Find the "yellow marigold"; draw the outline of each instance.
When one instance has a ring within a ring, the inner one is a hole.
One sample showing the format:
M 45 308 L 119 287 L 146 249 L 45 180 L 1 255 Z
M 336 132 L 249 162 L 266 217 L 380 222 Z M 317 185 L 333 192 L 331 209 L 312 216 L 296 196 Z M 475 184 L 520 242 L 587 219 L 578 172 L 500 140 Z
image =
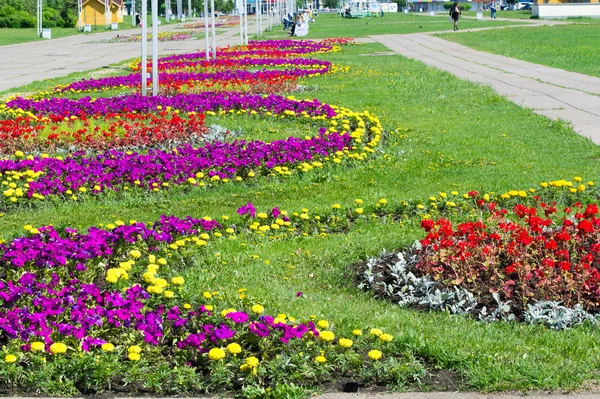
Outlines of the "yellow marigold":
M 384 342 L 391 342 L 393 340 L 393 336 L 390 334 L 383 334 L 379 336 L 379 339 Z
M 139 250 L 133 250 L 131 251 L 130 252 L 130 256 L 135 259 L 136 259 L 140 258 L 142 254 L 141 253 Z
M 264 308 L 263 306 L 259 304 L 255 304 L 251 309 L 253 313 L 258 314 L 262 314 L 264 312 Z
M 185 281 L 183 277 L 177 276 L 178 277 L 173 277 L 171 281 L 173 285 L 183 285 Z
M 219 348 L 214 348 L 209 351 L 208 356 L 209 359 L 214 361 L 223 359 L 226 355 L 225 351 Z
M 101 345 L 101 349 L 106 352 L 112 352 L 115 348 L 113 344 L 111 343 L 105 343 Z
M 378 350 L 372 350 L 368 352 L 368 356 L 370 359 L 375 361 L 379 360 L 382 356 L 382 352 Z
M 6 363 L 15 363 L 17 361 L 17 357 L 15 355 L 11 354 L 7 354 L 4 359 Z
M 142 350 L 140 346 L 136 345 L 135 345 L 128 348 L 128 353 L 133 353 L 140 354 Z
M 259 364 L 259 359 L 253 356 L 246 358 L 246 364 L 251 367 L 257 367 Z
M 240 345 L 236 343 L 231 343 L 226 348 L 229 353 L 236 355 L 240 353 L 241 353 L 242 349 Z
M 142 358 L 141 357 L 139 353 L 134 353 L 132 352 L 128 354 L 128 359 L 132 361 L 138 361 Z
M 362 336 L 362 330 L 358 329 L 356 329 L 352 331 L 352 334 L 356 336 Z
M 317 322 L 317 326 L 320 328 L 325 329 L 329 328 L 329 322 L 326 320 L 320 320 Z
M 63 343 L 53 343 L 50 347 L 50 352 L 53 354 L 59 354 L 66 353 L 67 349 L 67 346 Z
M 333 332 L 329 331 L 324 331 L 320 333 L 319 338 L 321 340 L 327 342 L 334 340 L 335 336 Z
M 381 329 L 376 328 L 372 328 L 370 331 L 370 334 L 377 337 L 381 336 L 383 333 Z
M 234 312 L 236 312 L 236 310 L 232 308 L 227 308 L 229 309 L 225 309 L 222 311 L 221 312 L 222 317 L 224 317 L 228 314 Z
M 349 339 L 344 338 L 340 338 L 338 342 L 340 346 L 344 348 L 348 348 L 352 347 L 353 343 L 353 341 Z
M 325 363 L 327 360 L 325 356 L 320 355 L 315 358 L 316 362 L 320 363 L 321 364 Z
M 37 341 L 32 343 L 31 344 L 31 350 L 35 352 L 40 351 L 44 351 L 45 349 L 45 344 L 41 342 Z
M 172 291 L 168 290 L 164 292 L 164 296 L 169 299 L 174 297 L 175 293 Z

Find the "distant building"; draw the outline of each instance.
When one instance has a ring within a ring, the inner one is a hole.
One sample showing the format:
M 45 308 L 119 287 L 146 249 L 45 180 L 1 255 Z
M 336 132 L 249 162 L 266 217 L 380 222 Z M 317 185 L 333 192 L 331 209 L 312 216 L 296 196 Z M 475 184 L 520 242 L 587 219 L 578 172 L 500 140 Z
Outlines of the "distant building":
M 82 7 L 82 11 L 81 20 L 84 25 L 105 25 L 107 20 L 106 17 L 106 6 L 108 5 L 109 10 L 108 23 L 119 23 L 123 22 L 123 17 L 124 7 L 123 0 L 84 0 Z
M 588 0 L 584 1 L 572 0 L 535 0 L 532 9 L 532 16 L 539 18 L 556 18 L 579 17 L 589 17 L 600 18 L 600 0 Z

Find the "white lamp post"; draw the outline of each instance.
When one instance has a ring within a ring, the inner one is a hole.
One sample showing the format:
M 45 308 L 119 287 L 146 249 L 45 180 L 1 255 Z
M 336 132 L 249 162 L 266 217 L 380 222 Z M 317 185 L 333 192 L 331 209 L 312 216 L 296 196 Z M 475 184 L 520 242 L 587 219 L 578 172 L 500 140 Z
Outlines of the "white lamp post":
M 242 45 L 244 44 L 243 39 L 243 0 L 236 0 L 237 2 L 237 6 L 239 14 L 240 35 L 240 45 Z
M 42 7 L 43 7 L 42 0 L 37 0 L 37 33 L 38 37 L 41 37 L 42 33 L 42 12 L 43 14 Z
M 211 0 L 211 11 L 212 31 L 212 59 L 216 61 L 216 44 L 215 19 L 215 15 L 214 0 Z
M 132 27 L 135 27 L 136 25 L 136 19 L 135 4 L 136 0 L 131 0 L 131 9 L 132 23 Z
M 209 35 L 209 30 L 208 9 L 208 0 L 203 0 L 204 4 L 204 14 L 205 34 L 205 38 L 206 56 L 206 60 L 209 60 L 210 58 L 209 45 L 210 47 L 209 40 L 210 40 Z
M 146 97 L 147 93 L 147 0 L 142 0 L 141 21 L 142 26 L 141 51 L 141 95 Z
M 152 92 L 153 96 L 157 95 L 159 90 L 158 67 L 158 0 L 151 0 L 152 14 Z

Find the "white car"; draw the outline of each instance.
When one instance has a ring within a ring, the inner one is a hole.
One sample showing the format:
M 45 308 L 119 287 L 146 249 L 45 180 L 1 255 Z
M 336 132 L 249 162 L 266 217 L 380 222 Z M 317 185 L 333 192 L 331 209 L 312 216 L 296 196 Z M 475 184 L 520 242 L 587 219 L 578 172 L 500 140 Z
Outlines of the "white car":
M 524 8 L 528 5 L 529 5 L 530 10 L 533 5 L 533 2 L 524 1 L 522 2 L 518 2 L 515 7 L 515 9 L 520 10 Z

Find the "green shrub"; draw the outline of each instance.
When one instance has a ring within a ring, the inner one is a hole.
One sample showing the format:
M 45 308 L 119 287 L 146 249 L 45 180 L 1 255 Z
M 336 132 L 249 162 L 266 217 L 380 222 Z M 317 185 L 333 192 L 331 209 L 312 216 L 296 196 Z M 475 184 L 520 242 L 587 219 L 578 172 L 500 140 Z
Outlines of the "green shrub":
M 471 9 L 472 8 L 471 4 L 467 3 L 463 3 L 465 4 L 459 4 L 459 7 L 461 11 L 467 11 Z M 443 6 L 445 10 L 450 10 L 454 3 L 450 2 L 445 2 Z
M 60 13 L 55 9 L 47 7 L 43 9 L 43 14 L 42 23 L 44 28 L 51 28 L 56 27 L 61 25 L 63 21 L 60 17 Z
M 0 8 L 0 28 L 30 28 L 35 27 L 36 23 L 35 17 L 31 15 L 24 11 L 18 10 L 11 6 L 6 5 L 1 7 Z

